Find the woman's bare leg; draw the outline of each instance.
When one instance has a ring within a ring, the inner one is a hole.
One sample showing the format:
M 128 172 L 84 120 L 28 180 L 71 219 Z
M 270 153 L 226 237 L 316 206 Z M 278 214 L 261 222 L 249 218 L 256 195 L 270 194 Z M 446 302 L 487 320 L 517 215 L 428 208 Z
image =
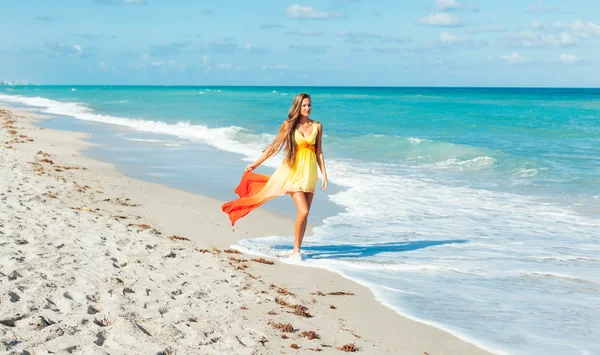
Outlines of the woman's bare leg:
M 291 195 L 297 209 L 297 214 L 294 231 L 295 236 L 294 247 L 294 252 L 300 252 L 301 245 L 305 230 L 308 217 L 309 209 L 309 205 L 307 199 L 307 195 L 303 192 L 292 192 Z M 312 195 L 310 199 L 312 203 Z
M 310 210 L 312 202 L 314 195 L 314 193 L 308 193 L 308 192 L 304 194 L 306 198 L 308 211 L 310 212 Z M 308 219 L 307 217 L 302 227 L 300 242 L 300 246 L 301 245 L 303 238 L 305 234 Z

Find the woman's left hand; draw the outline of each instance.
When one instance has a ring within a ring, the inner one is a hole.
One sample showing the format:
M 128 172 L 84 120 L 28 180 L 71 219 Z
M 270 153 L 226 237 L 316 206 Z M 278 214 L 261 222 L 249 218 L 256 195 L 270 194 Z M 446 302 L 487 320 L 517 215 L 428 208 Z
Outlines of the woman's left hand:
M 324 190 L 326 189 L 328 185 L 328 181 L 327 178 L 324 178 L 322 181 L 322 185 L 321 189 Z

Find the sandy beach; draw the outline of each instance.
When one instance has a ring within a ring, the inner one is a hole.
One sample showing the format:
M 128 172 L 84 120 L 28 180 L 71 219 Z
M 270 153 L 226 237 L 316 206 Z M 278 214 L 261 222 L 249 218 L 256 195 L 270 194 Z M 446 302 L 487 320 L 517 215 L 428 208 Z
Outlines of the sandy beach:
M 242 238 L 289 234 L 292 220 L 258 209 L 233 228 L 220 208 L 222 201 L 127 177 L 108 164 L 88 158 L 80 152 L 89 145 L 84 134 L 40 128 L 34 122 L 45 118 L 20 110 L 3 107 L 0 113 L 0 199 L 0 351 L 11 354 L 75 353 L 82 354 L 255 354 L 338 353 L 355 350 L 364 354 L 488 354 L 479 348 L 437 328 L 405 318 L 379 303 L 368 289 L 331 272 L 288 265 L 274 259 L 267 260 L 227 249 Z

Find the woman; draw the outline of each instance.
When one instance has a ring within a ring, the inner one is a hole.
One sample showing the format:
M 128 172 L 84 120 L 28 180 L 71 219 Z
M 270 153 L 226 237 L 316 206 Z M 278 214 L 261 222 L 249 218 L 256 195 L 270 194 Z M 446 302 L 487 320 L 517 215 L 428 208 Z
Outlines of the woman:
M 295 241 L 292 256 L 302 257 L 300 253 L 302 241 L 305 233 L 309 211 L 313 199 L 318 177 L 317 164 L 321 171 L 323 179 L 321 189 L 325 189 L 328 184 L 322 147 L 323 124 L 309 118 L 312 108 L 310 94 L 300 93 L 294 99 L 287 118 L 283 123 L 275 139 L 255 162 L 247 166 L 241 182 L 235 191 L 241 198 L 227 203 L 222 206 L 222 210 L 229 215 L 232 225 L 240 218 L 274 197 L 290 193 L 297 209 L 297 214 L 294 231 Z M 285 159 L 271 177 L 251 172 L 271 156 L 278 153 L 285 145 Z

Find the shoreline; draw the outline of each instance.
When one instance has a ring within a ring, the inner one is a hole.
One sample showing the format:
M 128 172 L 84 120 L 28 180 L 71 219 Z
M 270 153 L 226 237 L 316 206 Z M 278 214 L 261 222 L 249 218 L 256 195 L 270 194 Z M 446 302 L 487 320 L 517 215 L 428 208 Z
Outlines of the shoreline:
M 368 288 L 334 273 L 288 265 L 275 260 L 275 266 L 248 262 L 247 267 L 239 270 L 238 261 L 231 262 L 225 253 L 195 253 L 214 269 L 218 268 L 244 282 L 246 296 L 232 301 L 236 324 L 243 324 L 242 328 L 256 330 L 254 338 L 240 330 L 252 343 L 252 348 L 237 338 L 244 348 L 219 348 L 221 340 L 196 350 L 203 352 L 248 350 L 263 353 L 297 352 L 289 346 L 294 343 L 304 350 L 319 347 L 325 352 L 338 353 L 336 347 L 354 343 L 365 353 L 483 354 L 487 352 L 435 327 L 409 319 L 380 303 Z M 209 250 L 214 248 L 221 250 L 248 236 L 258 237 L 284 233 L 288 234 L 291 227 L 291 219 L 263 210 L 258 210 L 247 216 L 232 229 L 220 207 L 221 201 L 169 187 L 124 176 L 110 164 L 91 159 L 80 152 L 91 144 L 84 141 L 86 135 L 75 132 L 51 130 L 37 127 L 31 113 L 8 108 L 16 116 L 14 125 L 18 133 L 30 138 L 33 142 L 10 144 L 31 161 L 41 151 L 51 155 L 47 159 L 68 167 L 81 166 L 87 169 L 55 169 L 45 164 L 41 178 L 53 179 L 53 183 L 65 186 L 76 181 L 79 186 L 102 187 L 103 194 L 80 192 L 74 197 L 69 196 L 54 198 L 57 208 L 75 200 L 89 209 L 102 207 L 112 216 L 116 213 L 136 214 L 117 222 L 123 224 L 151 225 L 162 244 L 184 248 L 183 253 L 193 250 L 185 241 L 172 241 L 164 237 L 168 235 L 188 238 L 193 247 Z M 322 339 L 311 341 L 298 337 L 296 332 L 285 339 L 267 323 L 289 321 L 301 330 L 315 329 Z M 284 306 L 275 304 L 275 297 L 286 296 L 287 304 L 303 304 L 314 317 L 306 318 L 286 313 Z M 317 296 L 317 292 L 351 292 L 353 296 Z M 237 293 L 242 292 L 232 287 L 219 291 Z M 17 166 L 26 176 L 28 166 Z M 275 307 L 280 312 L 277 316 L 269 315 Z M 250 300 L 267 297 L 256 303 L 250 305 Z M 269 340 L 263 343 L 257 334 L 261 334 Z M 2 153 L 12 151 L 3 145 Z M 184 260 L 180 263 L 186 267 L 192 266 Z M 295 295 L 284 295 L 282 288 Z M 278 287 L 266 289 L 271 283 Z M 182 344 L 175 341 L 174 348 Z M 248 258 L 247 254 L 235 257 Z M 332 347 L 321 347 L 321 343 Z

